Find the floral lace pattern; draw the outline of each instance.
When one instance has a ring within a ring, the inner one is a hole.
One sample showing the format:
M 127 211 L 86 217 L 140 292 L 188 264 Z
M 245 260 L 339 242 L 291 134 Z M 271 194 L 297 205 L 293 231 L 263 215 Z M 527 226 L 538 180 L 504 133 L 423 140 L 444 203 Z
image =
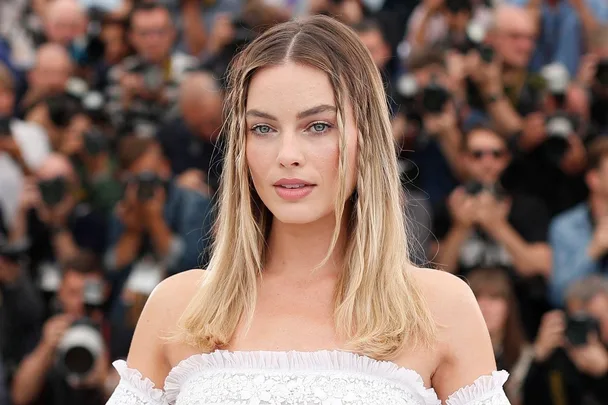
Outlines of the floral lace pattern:
M 299 352 L 238 352 L 216 351 L 211 353 L 192 356 L 184 360 L 171 370 L 165 382 L 164 391 L 154 388 L 152 381 L 143 378 L 137 370 L 129 369 L 124 361 L 114 362 L 122 381 L 107 404 L 111 405 L 286 405 L 442 405 L 434 390 L 425 388 L 422 378 L 414 371 L 400 367 L 391 362 L 379 361 L 352 353 L 337 351 Z M 472 385 L 462 388 L 450 396 L 445 405 L 510 405 L 502 388 L 508 376 L 507 372 L 501 371 L 477 379 Z

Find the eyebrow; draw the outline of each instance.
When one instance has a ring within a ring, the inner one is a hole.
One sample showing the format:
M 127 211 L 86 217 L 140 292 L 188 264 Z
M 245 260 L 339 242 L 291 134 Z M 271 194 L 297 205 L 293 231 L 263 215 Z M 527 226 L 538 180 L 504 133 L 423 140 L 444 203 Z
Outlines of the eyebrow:
M 297 115 L 297 119 L 301 119 L 318 114 L 324 112 L 330 111 L 335 113 L 337 110 L 335 106 L 326 104 L 322 104 L 298 113 Z M 265 112 L 254 109 L 246 111 L 246 116 L 249 116 L 263 118 L 271 120 L 278 121 L 278 119 L 272 115 Z

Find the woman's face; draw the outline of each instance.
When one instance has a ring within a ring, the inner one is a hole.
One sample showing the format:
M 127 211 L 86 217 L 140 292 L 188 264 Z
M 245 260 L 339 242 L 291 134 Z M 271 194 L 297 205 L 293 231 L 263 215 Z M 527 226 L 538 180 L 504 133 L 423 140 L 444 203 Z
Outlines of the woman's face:
M 277 220 L 285 223 L 302 224 L 313 222 L 333 214 L 338 191 L 339 132 L 337 126 L 336 105 L 331 84 L 326 74 L 315 68 L 289 62 L 281 65 L 264 68 L 254 75 L 249 86 L 246 110 L 247 135 L 246 140 L 246 159 L 255 188 L 263 202 Z M 352 108 L 348 105 L 345 112 L 346 149 L 348 164 L 346 181 L 349 195 L 354 190 L 357 147 L 357 130 L 354 123 Z
M 504 329 L 508 313 L 508 306 L 507 302 L 504 298 L 487 295 L 480 295 L 477 300 L 490 334 L 494 334 Z

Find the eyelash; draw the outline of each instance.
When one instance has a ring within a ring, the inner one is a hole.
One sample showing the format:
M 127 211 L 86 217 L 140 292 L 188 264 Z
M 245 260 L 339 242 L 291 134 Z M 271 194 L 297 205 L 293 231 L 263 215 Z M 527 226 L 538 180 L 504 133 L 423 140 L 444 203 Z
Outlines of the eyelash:
M 317 135 L 321 135 L 325 133 L 334 126 L 326 122 L 318 121 L 317 122 L 313 122 L 307 129 L 308 130 L 312 129 L 314 126 L 319 125 L 324 125 L 325 129 L 321 131 L 313 131 L 313 134 Z M 261 136 L 269 134 L 271 132 L 263 133 L 257 131 L 257 130 L 262 127 L 266 127 L 272 130 L 272 129 L 273 128 L 268 125 L 264 124 L 258 124 L 253 126 L 250 130 L 256 134 Z

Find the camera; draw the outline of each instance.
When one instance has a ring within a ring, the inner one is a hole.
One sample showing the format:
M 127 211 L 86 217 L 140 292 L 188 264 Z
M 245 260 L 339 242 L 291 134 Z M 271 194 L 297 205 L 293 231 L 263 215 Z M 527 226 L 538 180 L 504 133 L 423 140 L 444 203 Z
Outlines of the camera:
M 543 67 L 541 71 L 541 75 L 546 84 L 546 88 L 556 101 L 558 105 L 558 108 L 562 108 L 565 101 L 565 96 L 570 80 L 570 76 L 566 67 L 560 63 L 553 63 Z
M 569 147 L 568 137 L 575 132 L 574 122 L 568 114 L 561 112 L 559 112 L 547 118 L 546 123 L 546 127 L 547 139 L 543 142 L 542 146 L 544 150 L 545 157 L 551 162 L 556 165 L 558 165 Z
M 594 332 L 599 332 L 599 322 L 594 318 L 585 313 L 578 313 L 576 314 L 572 314 L 567 316 L 565 336 L 573 346 L 581 346 L 586 345 L 589 333 Z
M 84 139 L 84 146 L 86 151 L 88 155 L 93 156 L 97 156 L 103 152 L 107 150 L 108 142 L 104 133 L 94 127 L 84 133 L 83 137 Z
M 404 111 L 405 116 L 408 121 L 417 123 L 420 125 L 422 121 L 421 115 L 419 109 L 419 86 L 413 74 L 404 74 L 398 79 L 397 84 L 398 103 Z
M 9 117 L 1 116 L 0 117 L 0 138 L 5 137 L 11 137 L 10 119 Z
M 422 106 L 425 112 L 432 114 L 439 114 L 443 111 L 446 104 L 450 98 L 450 93 L 443 87 L 437 82 L 436 76 L 433 76 L 430 83 L 423 89 L 422 94 Z
M 73 96 L 66 92 L 58 95 L 49 96 L 45 101 L 49 112 L 49 116 L 52 122 L 56 127 L 65 128 L 69 125 L 72 119 L 81 112 L 81 108 L 80 101 Z
M 603 87 L 608 87 L 608 58 L 602 58 L 598 63 L 596 72 L 595 76 L 595 80 Z
M 98 358 L 102 355 L 105 346 L 102 335 L 95 323 L 88 318 L 83 318 L 74 322 L 64 335 L 58 346 L 56 354 L 58 367 L 62 372 L 67 381 L 77 383 L 86 379 L 89 374 L 93 371 Z
M 135 179 L 137 186 L 137 197 L 139 201 L 143 202 L 148 201 L 154 197 L 155 192 L 157 188 L 164 184 L 163 182 L 157 174 L 153 172 L 146 171 L 138 174 Z
M 150 64 L 145 66 L 142 71 L 143 82 L 146 89 L 151 92 L 157 92 L 163 88 L 164 82 L 164 75 L 162 70 L 159 66 Z
M 470 181 L 466 183 L 465 182 L 464 187 L 465 193 L 471 196 L 475 196 L 479 194 L 483 191 L 489 191 L 497 200 L 501 200 L 505 198 L 507 194 L 503 187 L 497 183 L 490 185 L 484 185 L 483 183 L 476 181 Z
M 50 180 L 44 180 L 39 182 L 38 185 L 41 195 L 43 202 L 50 207 L 54 207 L 62 201 L 66 195 L 68 190 L 68 185 L 67 180 L 63 177 L 57 177 Z

